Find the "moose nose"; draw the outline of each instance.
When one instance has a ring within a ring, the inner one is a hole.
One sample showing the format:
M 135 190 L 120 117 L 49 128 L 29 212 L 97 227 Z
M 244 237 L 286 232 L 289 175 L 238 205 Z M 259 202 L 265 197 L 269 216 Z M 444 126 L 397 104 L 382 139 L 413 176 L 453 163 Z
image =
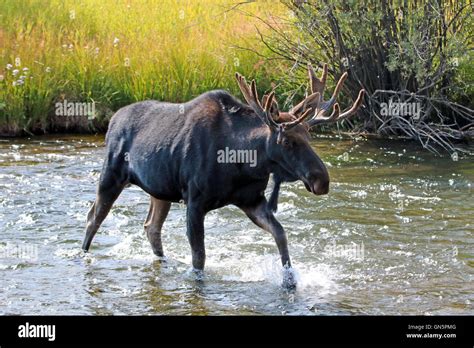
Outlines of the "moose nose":
M 329 190 L 329 178 L 319 178 L 321 179 L 317 179 L 313 185 L 313 193 L 317 195 L 323 195 L 328 194 Z
M 328 194 L 329 190 L 329 186 L 330 180 L 327 171 L 323 172 L 313 173 L 309 176 L 308 181 L 309 191 L 316 195 L 323 195 Z

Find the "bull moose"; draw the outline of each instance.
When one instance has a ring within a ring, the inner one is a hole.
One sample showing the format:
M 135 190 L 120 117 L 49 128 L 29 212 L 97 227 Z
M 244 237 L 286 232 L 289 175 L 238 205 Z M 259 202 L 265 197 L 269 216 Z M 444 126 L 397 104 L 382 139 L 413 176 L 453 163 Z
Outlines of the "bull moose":
M 142 101 L 121 108 L 111 119 L 106 137 L 106 154 L 98 185 L 96 198 L 87 216 L 86 234 L 81 248 L 87 253 L 95 234 L 124 187 L 130 184 L 137 185 L 150 195 L 151 201 L 144 228 L 154 253 L 158 256 L 163 257 L 161 231 L 172 202 L 184 201 L 186 205 L 187 235 L 191 247 L 193 268 L 199 273 L 203 271 L 205 263 L 204 218 L 208 212 L 230 204 L 237 206 L 257 225 L 272 234 L 276 242 L 284 270 L 283 285 L 291 287 L 296 285 L 291 266 L 285 231 L 274 215 L 280 184 L 286 182 L 302 181 L 308 191 L 316 195 L 328 194 L 330 178 L 326 166 L 311 147 L 309 130 L 316 125 L 338 121 L 354 114 L 362 103 L 364 90 L 360 91 L 356 100 L 350 109 L 342 113 L 336 100 L 348 73 L 342 75 L 330 99 L 324 102 L 323 97 L 328 70 L 324 63 L 321 79 L 317 77 L 312 67 L 308 66 L 311 93 L 302 101 L 287 112 L 280 112 L 273 92 L 264 96 L 260 103 L 254 79 L 249 86 L 243 76 L 236 72 L 236 78 L 247 105 L 241 102 L 226 91 L 218 90 L 207 92 L 184 104 L 177 104 L 155 101 Z M 253 166 L 243 163 L 221 163 L 217 161 L 217 152 L 225 148 L 257 151 L 257 163 Z M 269 203 L 264 194 L 271 173 L 275 179 L 275 188 Z M 332 108 L 332 112 L 329 117 L 323 115 Z

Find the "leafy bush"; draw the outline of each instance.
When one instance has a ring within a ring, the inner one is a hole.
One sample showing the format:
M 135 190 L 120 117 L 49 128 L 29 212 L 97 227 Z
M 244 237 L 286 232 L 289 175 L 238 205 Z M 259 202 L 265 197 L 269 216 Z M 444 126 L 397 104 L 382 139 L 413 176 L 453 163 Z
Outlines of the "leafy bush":
M 429 0 L 413 1 L 381 0 L 359 1 L 336 0 L 332 1 L 283 1 L 289 11 L 286 18 L 278 18 L 271 21 L 262 20 L 272 31 L 272 35 L 262 35 L 262 40 L 272 51 L 272 58 L 279 58 L 291 64 L 291 69 L 286 64 L 285 79 L 281 82 L 285 89 L 292 85 L 304 86 L 305 74 L 294 67 L 305 67 L 307 62 L 320 67 L 325 62 L 329 63 L 330 73 L 335 79 L 345 71 L 350 73 L 344 89 L 349 97 L 354 98 L 361 87 L 367 89 L 365 108 L 360 111 L 360 118 L 355 129 L 386 135 L 407 136 L 418 141 L 426 148 L 436 152 L 439 147 L 452 151 L 458 141 L 472 138 L 474 131 L 473 115 L 472 30 L 473 6 L 470 0 L 452 1 L 433 1 Z M 287 103 L 292 103 L 295 95 L 301 96 L 304 87 L 288 94 Z M 411 107 L 419 113 L 408 112 Z M 394 104 L 398 108 L 389 108 Z

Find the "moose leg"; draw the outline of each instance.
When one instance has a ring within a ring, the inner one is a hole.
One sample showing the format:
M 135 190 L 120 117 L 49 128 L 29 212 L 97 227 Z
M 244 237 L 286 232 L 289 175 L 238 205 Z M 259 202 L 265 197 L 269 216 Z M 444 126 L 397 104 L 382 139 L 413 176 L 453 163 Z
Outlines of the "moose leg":
M 106 173 L 108 174 L 101 176 L 101 178 L 98 187 L 96 199 L 91 208 L 87 216 L 86 232 L 84 240 L 81 248 L 86 252 L 88 251 L 91 243 L 98 229 L 110 210 L 113 204 L 120 194 L 125 186 L 125 182 L 122 180 L 117 180 L 116 176 L 110 173 Z
M 144 224 L 144 228 L 146 232 L 149 241 L 152 247 L 154 254 L 160 257 L 164 256 L 163 255 L 163 251 L 161 237 L 161 232 L 163 224 L 170 210 L 171 202 L 159 200 L 151 196 L 150 205 L 148 215 Z
M 205 213 L 199 207 L 192 204 L 188 203 L 187 212 L 187 236 L 191 247 L 192 255 L 192 260 L 193 268 L 198 271 L 202 271 L 204 268 L 206 255 L 205 255 L 204 232 L 204 221 Z
M 262 199 L 258 204 L 252 207 L 243 207 L 241 208 L 254 223 L 258 226 L 272 234 L 275 240 L 281 257 L 281 261 L 285 271 L 283 285 L 286 287 L 292 288 L 296 286 L 296 282 L 291 269 L 291 263 L 288 249 L 286 233 L 281 225 L 274 216 L 272 211 L 266 200 L 267 199 Z
M 274 177 L 274 184 L 272 192 L 270 198 L 268 202 L 268 207 L 274 212 L 276 212 L 278 207 L 278 199 L 281 183 L 280 179 Z

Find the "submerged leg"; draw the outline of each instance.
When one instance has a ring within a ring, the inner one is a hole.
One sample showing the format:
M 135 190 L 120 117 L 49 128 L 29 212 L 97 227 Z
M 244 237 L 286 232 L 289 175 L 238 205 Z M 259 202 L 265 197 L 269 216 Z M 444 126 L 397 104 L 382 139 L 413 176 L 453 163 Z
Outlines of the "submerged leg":
M 87 252 L 94 237 L 101 224 L 108 214 L 113 204 L 124 188 L 127 183 L 128 179 L 127 171 L 128 169 L 123 156 L 114 156 L 113 153 L 109 153 L 106 158 L 100 175 L 96 198 L 87 216 L 87 220 L 85 237 L 83 242 L 82 249 Z
M 95 235 L 101 224 L 109 212 L 113 204 L 122 191 L 125 185 L 123 183 L 113 182 L 104 180 L 99 183 L 98 191 L 95 202 L 93 204 L 87 216 L 86 232 L 84 240 L 82 245 L 82 249 L 87 252 Z
M 257 204 L 251 207 L 240 207 L 256 225 L 271 233 L 275 240 L 281 257 L 281 261 L 285 272 L 283 282 L 283 286 L 291 288 L 296 286 L 296 282 L 291 267 L 291 263 L 288 249 L 286 233 L 280 223 L 276 219 L 272 211 L 265 198 L 261 198 L 263 199 Z
M 198 271 L 202 271 L 204 268 L 206 255 L 205 255 L 204 232 L 204 224 L 205 212 L 198 206 L 188 202 L 187 211 L 187 236 L 191 247 L 192 255 L 192 260 L 193 268 Z

